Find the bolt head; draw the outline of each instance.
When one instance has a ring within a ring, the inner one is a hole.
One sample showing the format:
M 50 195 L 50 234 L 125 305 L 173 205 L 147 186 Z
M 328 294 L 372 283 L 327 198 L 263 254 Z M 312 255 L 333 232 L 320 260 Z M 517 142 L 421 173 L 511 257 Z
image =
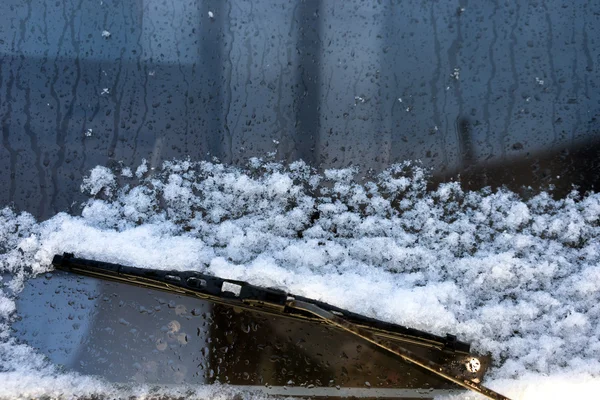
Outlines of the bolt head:
M 480 361 L 476 358 L 473 357 L 468 360 L 465 365 L 468 371 L 472 373 L 476 373 L 480 370 L 481 366 L 481 365 Z

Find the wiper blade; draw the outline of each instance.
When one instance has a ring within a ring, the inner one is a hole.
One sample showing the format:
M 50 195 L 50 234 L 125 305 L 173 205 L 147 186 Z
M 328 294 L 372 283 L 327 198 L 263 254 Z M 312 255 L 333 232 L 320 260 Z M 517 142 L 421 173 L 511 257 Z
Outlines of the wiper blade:
M 190 271 L 168 271 L 133 267 L 87 259 L 76 258 L 70 252 L 62 255 L 55 255 L 52 263 L 55 268 L 82 275 L 160 290 L 210 301 L 216 303 L 253 311 L 326 324 L 348 332 L 385 350 L 394 354 L 404 360 L 465 388 L 479 393 L 491 399 L 503 400 L 508 398 L 487 388 L 480 384 L 489 362 L 487 358 L 470 354 L 470 344 L 458 341 L 454 335 L 439 336 L 418 330 L 389 323 L 366 317 L 316 300 L 290 294 L 278 289 L 258 287 L 242 281 L 225 279 Z M 408 349 L 407 346 L 436 350 L 433 352 L 416 352 Z

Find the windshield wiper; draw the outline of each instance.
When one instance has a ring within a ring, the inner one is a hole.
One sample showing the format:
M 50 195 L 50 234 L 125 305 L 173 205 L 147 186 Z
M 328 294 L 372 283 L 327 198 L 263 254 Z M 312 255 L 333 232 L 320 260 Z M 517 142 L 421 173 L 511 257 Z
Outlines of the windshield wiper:
M 326 324 L 351 333 L 413 364 L 462 387 L 479 393 L 491 399 L 504 400 L 508 398 L 480 384 L 489 362 L 487 358 L 470 354 L 470 344 L 459 341 L 452 334 L 444 337 L 366 317 L 316 300 L 290 294 L 278 289 L 258 287 L 242 281 L 224 279 L 191 271 L 167 271 L 132 267 L 99 261 L 76 258 L 70 252 L 62 255 L 55 255 L 52 263 L 55 268 L 82 275 L 165 291 L 249 310 Z M 406 345 L 433 350 L 426 352 L 409 350 Z

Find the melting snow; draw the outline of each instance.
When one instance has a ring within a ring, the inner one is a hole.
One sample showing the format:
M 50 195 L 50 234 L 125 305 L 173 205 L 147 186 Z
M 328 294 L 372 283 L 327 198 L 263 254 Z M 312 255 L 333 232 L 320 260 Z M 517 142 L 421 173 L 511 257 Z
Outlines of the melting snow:
M 526 200 L 507 190 L 464 192 L 458 183 L 441 184 L 436 190 L 428 191 L 426 171 L 409 163 L 392 166 L 367 183 L 356 183 L 354 169 L 329 170 L 320 175 L 300 161 L 287 166 L 254 159 L 243 169 L 210 162 L 170 161 L 149 174 L 146 161 L 133 173 L 129 167 L 117 172 L 100 166 L 93 169 L 80 188 L 90 195 L 79 217 L 61 213 L 41 223 L 26 213 L 17 214 L 7 207 L 0 211 L 0 273 L 3 277 L 0 300 L 0 397 L 55 395 L 72 396 L 114 392 L 143 395 L 148 388 L 118 389 L 93 378 L 63 373 L 28 346 L 16 343 L 10 332 L 11 319 L 15 317 L 15 296 L 28 278 L 49 270 L 53 254 L 73 251 L 77 256 L 152 268 L 188 270 L 205 264 L 203 272 L 260 285 L 281 287 L 293 293 L 314 298 L 373 317 L 437 333 L 452 332 L 473 344 L 476 351 L 491 353 L 496 362 L 485 383 L 516 399 L 588 397 L 600 389 L 600 224 L 600 194 L 572 195 L 556 201 L 546 192 Z M 218 388 L 206 389 L 204 396 L 219 396 Z

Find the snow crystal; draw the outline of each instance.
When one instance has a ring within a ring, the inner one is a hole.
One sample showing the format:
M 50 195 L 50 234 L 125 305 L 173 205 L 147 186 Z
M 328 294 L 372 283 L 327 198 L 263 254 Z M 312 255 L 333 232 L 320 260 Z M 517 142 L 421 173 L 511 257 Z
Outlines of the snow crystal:
M 135 174 L 137 178 L 141 179 L 143 176 L 148 170 L 147 160 L 145 159 L 143 159 L 141 164 L 140 164 L 136 170 Z
M 5 297 L 0 297 L 0 320 L 5 319 L 16 310 L 16 307 L 14 301 Z
M 10 334 L 10 322 L 15 310 L 14 297 L 29 277 L 48 271 L 53 254 L 69 251 L 81 257 L 159 269 L 192 269 L 259 285 L 283 288 L 292 293 L 314 298 L 369 316 L 439 334 L 454 333 L 462 340 L 472 342 L 476 351 L 491 354 L 495 362 L 486 379 L 488 385 L 516 399 L 556 398 L 559 393 L 579 394 L 584 398 L 600 388 L 600 308 L 600 194 L 573 194 L 558 200 L 543 192 L 527 199 L 504 189 L 465 192 L 457 182 L 442 184 L 433 190 L 427 189 L 427 171 L 412 162 L 391 166 L 368 182 L 357 183 L 355 169 L 327 170 L 321 175 L 302 162 L 285 165 L 252 158 L 245 169 L 211 162 L 171 161 L 149 175 L 145 159 L 133 174 L 129 167 L 116 172 L 101 166 L 92 169 L 80 188 L 90 196 L 79 217 L 61 213 L 39 224 L 27 213 L 18 214 L 7 208 L 0 210 L 0 273 L 8 276 L 0 291 L 0 378 L 3 382 L 0 397 L 33 396 L 61 392 L 67 397 L 116 390 L 92 378 L 59 373 L 29 346 L 17 344 Z
M 91 172 L 89 177 L 84 178 L 83 183 L 81 187 L 82 192 L 86 192 L 94 196 L 98 194 L 102 191 L 106 196 L 110 196 L 115 185 L 115 177 L 113 173 L 110 169 L 100 166 L 96 166 Z
M 128 178 L 132 178 L 133 176 L 133 175 L 132 171 L 130 167 L 124 167 L 121 171 L 121 175 Z

